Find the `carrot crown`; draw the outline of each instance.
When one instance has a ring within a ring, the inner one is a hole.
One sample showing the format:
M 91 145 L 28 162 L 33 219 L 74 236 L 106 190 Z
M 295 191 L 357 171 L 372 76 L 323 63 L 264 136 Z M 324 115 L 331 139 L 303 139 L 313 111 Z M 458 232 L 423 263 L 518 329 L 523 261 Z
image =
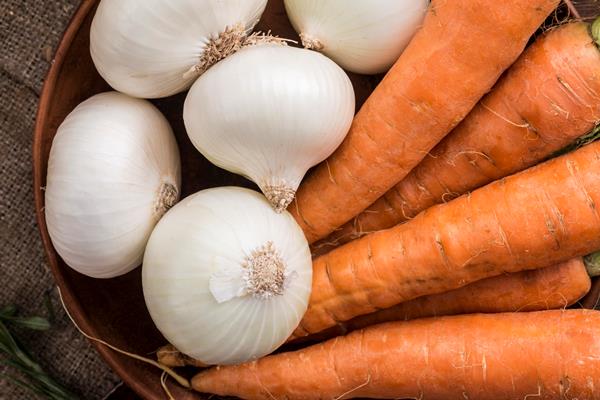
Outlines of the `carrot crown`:
M 591 254 L 584 257 L 584 261 L 588 274 L 592 277 L 600 276 L 600 252 L 596 252 Z
M 590 29 L 591 31 L 591 35 L 596 45 L 600 47 L 600 16 L 593 21 L 593 22 Z

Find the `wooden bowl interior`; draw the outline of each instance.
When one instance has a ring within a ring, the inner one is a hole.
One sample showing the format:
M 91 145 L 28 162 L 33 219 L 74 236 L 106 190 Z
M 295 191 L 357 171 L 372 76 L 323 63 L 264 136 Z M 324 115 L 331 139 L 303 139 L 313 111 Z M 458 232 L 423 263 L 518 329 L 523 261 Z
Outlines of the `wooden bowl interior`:
M 56 53 L 55 60 L 47 78 L 40 102 L 34 140 L 34 179 L 36 212 L 43 242 L 48 259 L 67 306 L 79 326 L 89 334 L 130 352 L 153 357 L 152 353 L 166 342 L 154 325 L 146 309 L 143 298 L 139 268 L 124 276 L 108 280 L 99 280 L 86 277 L 69 268 L 55 252 L 48 235 L 43 210 L 45 181 L 48 157 L 52 141 L 58 127 L 65 117 L 79 103 L 93 95 L 111 89 L 96 71 L 89 53 L 89 29 L 97 1 L 85 0 L 75 15 Z M 184 196 L 206 188 L 227 185 L 255 187 L 252 183 L 239 176 L 227 172 L 212 165 L 196 151 L 186 135 L 182 118 L 184 94 L 152 101 L 165 115 L 173 127 L 181 152 Z M 116 353 L 99 344 L 93 342 L 99 352 L 112 368 L 142 397 L 148 399 L 164 399 L 164 394 L 160 386 L 160 371 L 152 367 Z M 286 16 L 282 0 L 271 0 L 257 29 L 287 38 L 299 40 Z M 380 80 L 380 76 L 364 76 L 349 74 L 355 89 L 358 108 Z M 178 399 L 199 399 L 207 397 L 170 385 L 173 395 Z M 596 285 L 594 291 L 596 297 L 585 300 L 589 307 L 597 297 L 600 285 Z

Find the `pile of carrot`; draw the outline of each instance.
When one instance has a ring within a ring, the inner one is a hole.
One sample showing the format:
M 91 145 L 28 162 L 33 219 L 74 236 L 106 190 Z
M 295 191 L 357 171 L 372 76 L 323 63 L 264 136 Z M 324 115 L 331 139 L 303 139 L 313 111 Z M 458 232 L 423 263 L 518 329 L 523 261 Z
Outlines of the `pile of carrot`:
M 373 313 L 354 318 L 307 338 L 311 341 L 321 341 L 384 322 L 463 314 L 536 311 L 565 308 L 574 304 L 589 291 L 591 283 L 590 277 L 600 275 L 597 265 L 586 264 L 580 256 L 566 262 L 545 268 L 498 276 L 482 280 L 458 289 L 434 295 L 425 296 Z M 172 345 L 163 346 L 156 354 L 160 362 L 170 367 L 193 366 L 205 366 L 193 359 L 182 354 Z M 299 338 L 291 337 L 290 341 L 299 342 Z
M 362 211 L 409 173 L 445 135 L 459 123 L 494 84 L 504 70 L 512 64 L 523 50 L 530 37 L 558 4 L 559 0 L 464 0 L 459 2 L 443 0 L 432 0 L 422 26 L 396 63 L 366 101 L 354 119 L 351 129 L 341 146 L 302 183 L 296 194 L 296 200 L 288 208 L 303 229 L 310 243 L 324 237 Z
M 590 42 L 587 23 L 570 23 L 548 33 L 529 47 L 488 95 L 484 97 L 464 120 L 416 167 L 402 180 L 368 208 L 316 246 L 319 252 L 357 238 L 367 233 L 389 228 L 412 218 L 422 211 L 436 204 L 449 201 L 458 196 L 542 161 L 591 130 L 600 118 L 600 80 L 598 76 L 600 53 Z
M 457 289 L 437 294 L 423 296 L 373 313 L 360 316 L 338 324 L 309 338 L 313 340 L 323 340 L 380 323 L 401 320 L 409 320 L 430 317 L 477 313 L 489 313 L 531 311 L 565 308 L 572 305 L 582 298 L 590 290 L 591 282 L 590 277 L 598 275 L 598 271 L 587 270 L 581 257 L 577 257 L 563 263 L 535 270 L 530 270 L 487 278 Z
M 357 397 L 421 399 L 600 399 L 600 311 L 567 309 L 590 291 L 591 277 L 600 274 L 596 259 L 586 262 L 581 258 L 600 249 L 600 142 L 594 142 L 559 156 L 555 154 L 595 128 L 600 120 L 600 19 L 592 26 L 582 22 L 567 23 L 547 31 L 522 52 L 529 38 L 559 1 L 433 0 L 420 31 L 356 116 L 349 135 L 339 149 L 304 181 L 290 209 L 318 255 L 313 262 L 313 285 L 308 309 L 290 340 L 306 346 L 300 350 L 284 352 L 241 365 L 213 367 L 198 373 L 191 382 L 196 391 L 253 399 L 341 399 Z M 194 363 L 174 348 L 164 348 L 159 361 L 172 367 Z M 522 53 L 518 59 L 491 90 L 498 77 Z
M 488 185 L 460 198 L 428 209 L 410 221 L 387 230 L 373 233 L 336 249 L 314 261 L 313 286 L 308 309 L 294 335 L 300 336 L 321 331 L 343 321 L 425 295 L 434 294 L 458 288 L 472 282 L 504 273 L 538 268 L 590 253 L 600 248 L 600 216 L 597 205 L 600 201 L 600 142 L 595 142 L 578 150 Z

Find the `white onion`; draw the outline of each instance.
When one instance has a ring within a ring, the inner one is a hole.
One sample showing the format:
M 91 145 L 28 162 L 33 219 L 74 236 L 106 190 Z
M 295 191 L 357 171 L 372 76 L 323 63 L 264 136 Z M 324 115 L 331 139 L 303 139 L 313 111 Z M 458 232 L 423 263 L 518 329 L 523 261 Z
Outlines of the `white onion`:
M 155 224 L 168 208 L 177 201 L 180 189 L 180 167 L 178 149 L 171 129 L 167 121 L 155 107 L 145 100 L 135 99 L 116 92 L 109 92 L 94 96 L 76 107 L 60 126 L 53 141 L 48 163 L 47 182 L 45 197 L 45 215 L 49 233 L 55 249 L 68 265 L 80 272 L 93 277 L 108 278 L 128 272 L 140 264 L 147 240 Z
M 251 190 L 232 187 L 223 187 L 202 191 L 186 198 L 170 210 L 157 225 L 148 243 L 144 257 L 142 279 L 145 300 L 153 321 L 166 338 L 182 352 L 206 364 L 233 364 L 260 357 L 273 351 L 289 337 L 305 312 L 311 288 L 312 270 L 310 251 L 302 231 L 289 213 L 275 213 L 261 195 Z
M 322 52 L 331 58 L 348 71 L 365 74 L 373 74 L 387 71 L 399 57 L 422 22 L 429 0 L 285 0 L 286 11 L 294 27 L 301 37 L 305 46 Z
M 149 98 L 164 97 L 186 90 L 199 74 L 185 74 L 192 68 L 199 63 L 207 47 L 214 45 L 219 46 L 217 42 L 228 29 L 239 28 L 244 35 L 250 32 L 258 21 L 268 0 L 101 0 L 91 27 L 90 46 L 92 58 L 100 74 L 114 89 L 136 97 Z
M 355 100 L 351 82 L 343 70 L 328 58 L 314 51 L 273 44 L 263 44 L 244 48 L 215 65 L 194 83 L 185 101 L 184 120 L 189 137 L 198 150 L 214 164 L 232 172 L 246 176 L 258 185 L 276 210 L 281 211 L 290 203 L 299 184 L 308 169 L 328 157 L 342 141 L 349 129 L 354 114 Z

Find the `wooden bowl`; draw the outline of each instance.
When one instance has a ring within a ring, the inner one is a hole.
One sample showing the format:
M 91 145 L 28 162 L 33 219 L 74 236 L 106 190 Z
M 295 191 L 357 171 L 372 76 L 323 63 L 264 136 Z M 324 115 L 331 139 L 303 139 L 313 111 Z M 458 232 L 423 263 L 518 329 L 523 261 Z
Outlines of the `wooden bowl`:
M 89 31 L 97 0 L 84 0 L 71 22 L 57 50 L 53 64 L 48 74 L 40 100 L 35 131 L 33 155 L 34 160 L 34 186 L 36 213 L 42 239 L 50 266 L 69 310 L 77 323 L 86 333 L 106 341 L 122 349 L 141 355 L 150 355 L 166 342 L 154 325 L 146 309 L 142 293 L 139 268 L 124 276 L 108 280 L 99 280 L 86 277 L 69 268 L 54 250 L 48 234 L 44 213 L 44 191 L 48 157 L 52 141 L 58 127 L 67 115 L 79 103 L 93 95 L 111 89 L 96 71 L 89 53 Z M 173 127 L 181 152 L 184 196 L 206 188 L 227 185 L 254 187 L 252 183 L 236 175 L 231 174 L 212 165 L 197 152 L 187 137 L 182 120 L 184 94 L 152 101 L 165 115 Z M 160 371 L 152 367 L 119 354 L 96 342 L 92 342 L 100 354 L 128 385 L 145 399 L 165 399 L 160 384 Z M 262 19 L 257 29 L 264 31 L 271 30 L 273 34 L 288 38 L 298 39 L 287 19 L 282 0 L 270 0 Z M 353 83 L 359 107 L 381 78 L 349 74 Z M 201 395 L 170 385 L 173 395 L 178 399 L 202 399 Z M 597 281 L 593 293 L 582 303 L 589 307 L 593 305 L 600 289 Z
M 95 70 L 89 51 L 89 30 L 98 0 L 84 0 L 69 25 L 56 52 L 54 61 L 45 82 L 39 106 L 35 131 L 33 156 L 34 160 L 34 187 L 36 211 L 40 232 L 50 266 L 69 310 L 77 323 L 86 333 L 106 341 L 122 349 L 141 355 L 149 355 L 166 342 L 154 325 L 146 309 L 142 293 L 141 281 L 139 268 L 124 276 L 108 280 L 93 279 L 80 274 L 68 267 L 55 251 L 49 238 L 44 215 L 44 191 L 49 151 L 57 129 L 64 119 L 79 103 L 95 94 L 111 89 Z M 181 150 L 183 197 L 205 188 L 228 185 L 255 187 L 252 183 L 237 175 L 231 174 L 214 166 L 201 156 L 189 140 L 185 131 L 182 116 L 185 93 L 153 102 L 164 114 L 171 123 Z M 105 361 L 142 397 L 148 399 L 164 399 L 164 393 L 160 386 L 160 371 L 154 368 L 116 353 L 102 345 L 92 342 Z M 271 0 L 257 29 L 264 31 L 271 30 L 273 34 L 297 40 L 297 36 L 287 19 L 282 0 Z M 359 105 L 377 84 L 381 78 L 351 75 Z M 199 399 L 203 396 L 173 387 L 173 395 L 178 399 Z

